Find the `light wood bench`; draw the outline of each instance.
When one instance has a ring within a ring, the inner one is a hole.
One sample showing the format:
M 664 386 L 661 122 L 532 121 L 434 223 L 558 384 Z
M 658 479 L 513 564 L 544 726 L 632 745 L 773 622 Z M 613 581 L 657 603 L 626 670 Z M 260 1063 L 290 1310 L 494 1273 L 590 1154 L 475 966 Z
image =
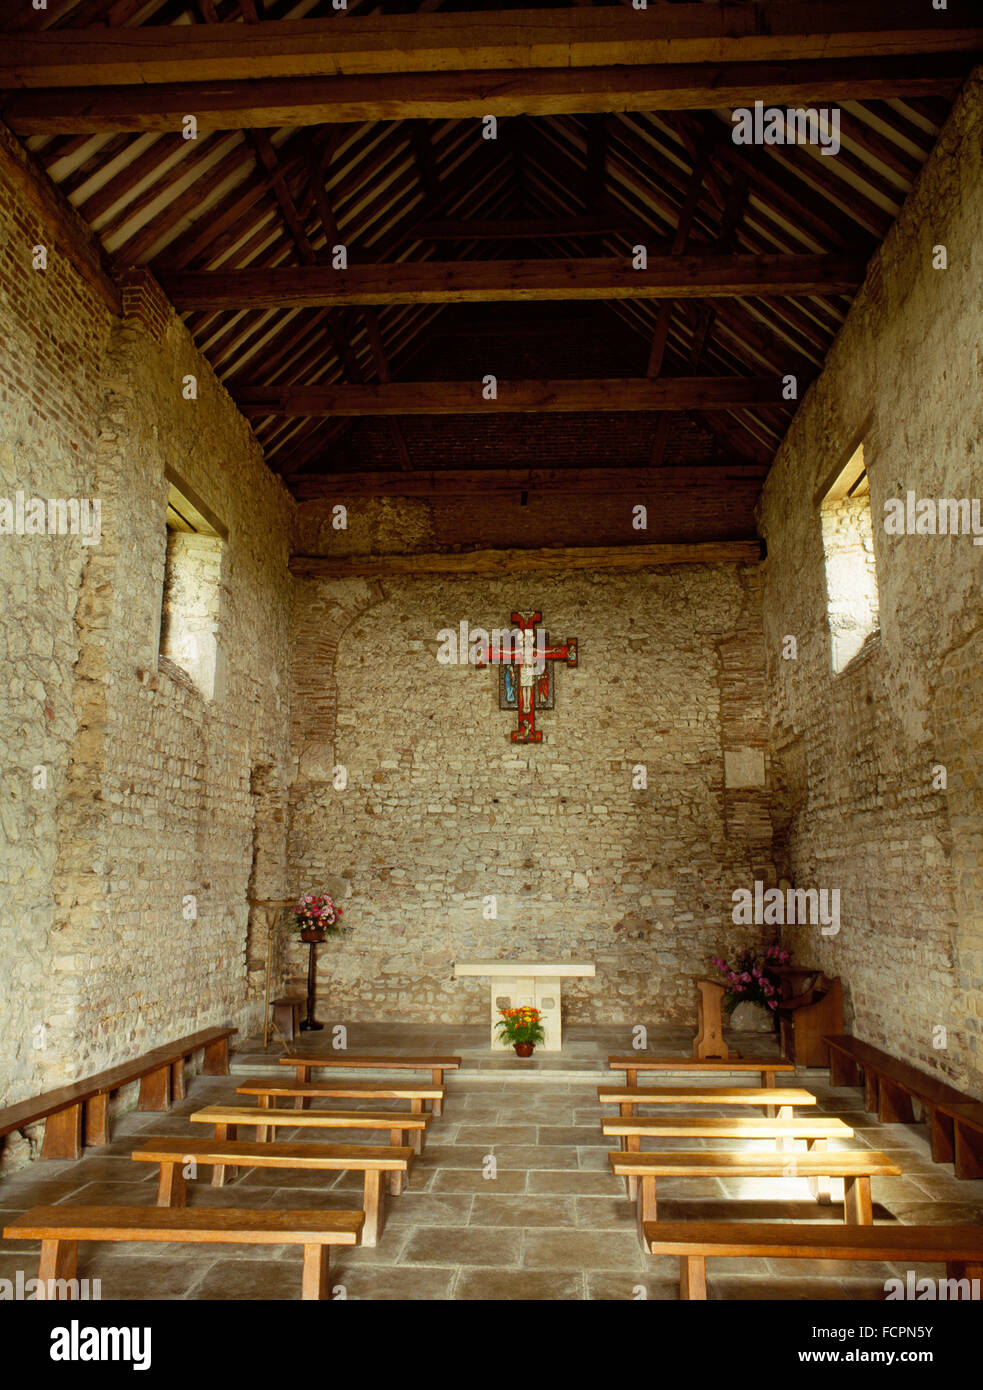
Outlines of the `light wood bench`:
M 775 1087 L 777 1073 L 795 1072 L 795 1063 L 762 1059 L 703 1060 L 691 1058 L 652 1058 L 642 1054 L 625 1056 L 609 1056 L 608 1061 L 609 1068 L 618 1071 L 625 1070 L 627 1086 L 636 1086 L 638 1071 L 650 1071 L 737 1074 L 746 1072 L 759 1074 L 761 1087 Z
M 863 1072 L 866 1111 L 876 1114 L 882 1123 L 914 1123 L 912 1099 L 917 1099 L 924 1108 L 930 1134 L 932 1158 L 936 1162 L 952 1162 L 957 1179 L 983 1178 L 983 1103 L 865 1042 L 847 1035 L 833 1035 L 822 1038 L 829 1050 L 831 1087 L 860 1085 L 859 1070 Z
M 211 1105 L 189 1116 L 190 1121 L 215 1125 L 215 1139 L 236 1139 L 239 1126 L 252 1126 L 257 1130 L 257 1142 L 266 1142 L 269 1129 L 279 1127 L 291 1128 L 384 1130 L 389 1132 L 389 1146 L 399 1147 L 409 1144 L 417 1155 L 422 1151 L 423 1137 L 431 1119 L 430 1114 L 322 1110 L 312 1111 L 266 1110 L 258 1107 Z M 212 1185 L 221 1186 L 224 1181 L 223 1170 L 216 1168 Z
M 445 1072 L 459 1069 L 461 1064 L 460 1056 L 403 1056 L 376 1054 L 344 1055 L 311 1055 L 289 1054 L 278 1059 L 281 1065 L 294 1067 L 296 1074 L 296 1080 L 301 1083 L 310 1081 L 312 1068 L 332 1069 L 391 1070 L 430 1071 L 434 1087 L 443 1087 Z M 433 1114 L 438 1117 L 442 1112 L 442 1099 L 433 1102 Z
M 640 1236 L 645 1222 L 654 1222 L 657 1218 L 656 1185 L 658 1178 L 681 1177 L 732 1177 L 839 1178 L 844 1179 L 844 1221 L 851 1224 L 870 1225 L 873 1219 L 870 1186 L 870 1176 L 899 1176 L 902 1171 L 898 1164 L 881 1153 L 867 1149 L 860 1151 L 839 1151 L 819 1153 L 760 1153 L 711 1151 L 656 1153 L 610 1152 L 608 1158 L 615 1176 L 638 1178 L 637 1213 Z
M 623 1151 L 639 1153 L 641 1138 L 736 1139 L 774 1141 L 777 1150 L 783 1150 L 788 1145 L 804 1141 L 808 1152 L 824 1152 L 829 1139 L 847 1139 L 853 1137 L 854 1130 L 839 1119 L 809 1118 L 773 1119 L 729 1117 L 700 1118 L 696 1116 L 678 1115 L 670 1119 L 646 1117 L 603 1118 L 601 1128 L 604 1137 L 620 1137 Z M 818 1201 L 830 1201 L 828 1180 L 824 1178 L 810 1179 L 810 1189 Z M 629 1197 L 636 1196 L 636 1179 L 630 1176 L 626 1181 Z
M 287 1244 L 303 1246 L 302 1299 L 329 1299 L 329 1249 L 331 1245 L 356 1246 L 365 1216 L 362 1211 L 267 1210 L 159 1208 L 96 1206 L 41 1206 L 32 1209 L 4 1228 L 4 1238 L 41 1240 L 38 1298 L 46 1298 L 51 1291 L 50 1282 L 76 1279 L 78 1241 L 276 1245 Z M 54 1285 L 55 1298 L 69 1297 L 68 1293 Z
M 718 1257 L 893 1261 L 945 1263 L 949 1279 L 983 1279 L 983 1226 L 880 1226 L 686 1221 L 669 1223 L 645 1222 L 643 1226 L 643 1246 L 649 1254 L 680 1256 L 680 1299 L 706 1300 L 706 1259 Z
M 405 1175 L 409 1173 L 413 1156 L 412 1147 L 330 1145 L 313 1143 L 280 1143 L 161 1138 L 150 1137 L 131 1153 L 132 1160 L 158 1163 L 160 1167 L 157 1204 L 160 1208 L 186 1206 L 187 1184 L 184 1169 L 190 1163 L 215 1169 L 236 1166 L 325 1171 L 361 1171 L 364 1175 L 363 1204 L 365 1215 L 361 1244 L 374 1247 L 384 1227 L 384 1207 L 382 1174 L 388 1174 L 389 1191 L 395 1195 L 401 1192 Z
M 817 1104 L 816 1096 L 803 1088 L 753 1087 L 722 1088 L 718 1087 L 658 1087 L 602 1086 L 597 1089 L 600 1104 L 617 1104 L 623 1117 L 633 1116 L 636 1104 L 699 1104 L 722 1105 L 759 1105 L 764 1107 L 768 1118 L 791 1118 L 791 1107 Z
M 109 1144 L 109 1102 L 111 1093 L 132 1082 L 141 1081 L 137 1109 L 144 1111 L 168 1111 L 173 1100 L 185 1098 L 184 1061 L 199 1049 L 203 1051 L 202 1072 L 207 1075 L 228 1075 L 228 1039 L 238 1031 L 232 1027 L 213 1027 L 158 1048 L 129 1063 L 119 1065 L 95 1075 L 0 1110 L 0 1137 L 44 1120 L 45 1126 L 41 1158 L 81 1158 L 84 1146 L 103 1146 Z
M 444 1095 L 443 1088 L 412 1083 L 356 1081 L 343 1082 L 319 1081 L 298 1082 L 287 1079 L 280 1081 L 256 1078 L 245 1081 L 236 1087 L 237 1094 L 256 1096 L 259 1106 L 273 1108 L 278 1097 L 293 1099 L 295 1109 L 306 1109 L 310 1099 L 369 1099 L 374 1101 L 395 1100 L 409 1100 L 412 1114 L 424 1113 L 424 1101 L 439 1107 Z

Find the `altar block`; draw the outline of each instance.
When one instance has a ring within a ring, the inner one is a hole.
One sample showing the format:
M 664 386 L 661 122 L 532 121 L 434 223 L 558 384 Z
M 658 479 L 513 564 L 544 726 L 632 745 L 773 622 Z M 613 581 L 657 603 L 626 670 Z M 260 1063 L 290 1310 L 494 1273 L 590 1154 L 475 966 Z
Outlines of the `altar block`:
M 490 1035 L 492 1049 L 502 1051 L 502 1044 L 495 1030 L 502 1009 L 530 1006 L 538 1009 L 542 1016 L 545 1039 L 537 1048 L 542 1051 L 560 1051 L 562 1046 L 561 994 L 563 978 L 595 976 L 594 964 L 567 962 L 558 963 L 513 961 L 455 962 L 454 977 L 477 976 L 490 976 Z

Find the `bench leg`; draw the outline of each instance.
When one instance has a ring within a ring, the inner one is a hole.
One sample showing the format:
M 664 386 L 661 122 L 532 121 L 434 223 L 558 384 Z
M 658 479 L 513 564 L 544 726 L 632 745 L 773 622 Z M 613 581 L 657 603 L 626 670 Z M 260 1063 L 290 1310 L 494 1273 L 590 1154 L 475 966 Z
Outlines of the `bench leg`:
M 869 1068 L 864 1071 L 864 1108 L 867 1113 L 876 1114 L 879 1108 L 878 1097 L 878 1076 Z
M 640 1135 L 627 1135 L 622 1137 L 623 1151 L 628 1152 L 640 1152 Z M 637 1177 L 629 1176 L 624 1179 L 629 1200 L 635 1200 L 637 1193 Z
M 330 1248 L 327 1244 L 304 1245 L 302 1284 L 302 1299 L 323 1301 L 330 1299 L 329 1278 Z
M 869 1175 L 844 1179 L 844 1219 L 847 1224 L 873 1225 L 870 1183 Z
M 42 1239 L 39 1269 L 39 1284 L 36 1296 L 37 1300 L 69 1300 L 72 1296 L 71 1287 L 60 1288 L 51 1281 L 62 1281 L 75 1280 L 77 1272 L 77 1258 L 78 1242 L 74 1240 Z
M 399 1145 L 403 1146 L 409 1143 L 412 1147 L 415 1154 L 422 1154 L 424 1141 L 424 1132 L 421 1128 L 411 1131 L 400 1131 L 400 1136 Z
M 177 1161 L 160 1164 L 160 1169 L 157 1202 L 157 1207 L 184 1207 L 187 1203 L 187 1181 L 184 1175 L 182 1162 Z
M 82 1133 L 83 1107 L 81 1103 L 51 1114 L 46 1118 L 43 1143 L 41 1153 L 41 1158 L 61 1158 L 78 1159 L 82 1157 Z
M 931 1147 L 931 1155 L 934 1162 L 943 1163 L 954 1162 L 954 1124 L 952 1118 L 933 1108 L 929 1112 L 929 1123 Z
M 256 1124 L 256 1138 L 257 1142 L 268 1142 L 270 1135 L 270 1126 Z M 268 1109 L 273 1108 L 273 1097 L 266 1095 L 261 1095 L 257 1097 L 257 1109 Z
M 859 1075 L 856 1063 L 830 1047 L 830 1086 L 836 1088 L 859 1085 Z
M 224 1187 L 227 1173 L 230 1179 L 234 1179 L 237 1175 L 237 1166 L 215 1165 L 211 1183 L 212 1187 Z M 215 1124 L 215 1140 L 236 1140 L 238 1126 L 234 1124 Z
M 630 1087 L 634 1087 L 638 1085 L 637 1078 L 638 1073 L 637 1069 L 627 1068 L 625 1073 L 626 1077 L 626 1086 Z
M 364 1174 L 363 1207 L 366 1216 L 361 1235 L 361 1245 L 375 1247 L 384 1227 L 384 1202 L 380 1170 L 366 1170 Z
M 636 1201 L 636 1213 L 638 1237 L 643 1249 L 645 1248 L 644 1227 L 645 1222 L 655 1222 L 657 1218 L 657 1197 L 656 1178 L 652 1176 L 643 1176 L 638 1181 L 638 1193 Z
M 142 1077 L 141 1081 L 137 1109 L 141 1111 L 165 1112 L 171 1108 L 171 1074 L 170 1065 L 166 1065 Z
M 680 1299 L 685 1301 L 700 1300 L 705 1301 L 707 1297 L 706 1278 L 706 1256 L 693 1255 L 680 1257 Z
M 110 1138 L 108 1118 L 109 1094 L 104 1093 L 92 1097 L 84 1105 L 84 1146 L 98 1147 L 108 1145 Z
M 229 1075 L 229 1063 L 228 1059 L 229 1047 L 228 1038 L 226 1037 L 210 1044 L 204 1048 L 202 1070 L 203 1074 L 210 1075 Z
M 171 1094 L 172 1100 L 182 1100 L 186 1098 L 185 1064 L 185 1058 L 180 1058 L 171 1064 Z
M 442 1069 L 432 1069 L 432 1084 L 439 1087 L 443 1087 L 443 1073 Z M 431 1107 L 433 1115 L 437 1117 L 442 1116 L 442 1107 L 443 1103 L 442 1099 L 434 1099 Z
M 809 1190 L 814 1199 L 821 1204 L 831 1204 L 831 1181 L 829 1177 L 821 1176 L 808 1179 Z M 828 1141 L 824 1137 L 807 1141 L 807 1152 L 828 1152 Z
M 619 1104 L 619 1113 L 622 1118 L 630 1118 L 634 1117 L 634 1102 L 627 1102 Z
M 793 1117 L 793 1107 L 789 1105 L 783 1105 L 778 1107 L 777 1112 L 777 1118 L 781 1120 L 792 1119 Z
M 954 1157 L 955 1177 L 962 1179 L 970 1179 L 983 1177 L 983 1134 L 956 1120 L 954 1124 Z
M 892 1082 L 882 1077 L 878 1089 L 878 1118 L 881 1123 L 914 1123 L 914 1118 L 910 1095 Z
M 388 1187 L 390 1195 L 395 1196 L 401 1195 L 403 1188 L 406 1175 L 403 1170 L 395 1169 L 389 1173 Z
M 296 1069 L 296 1080 L 298 1084 L 308 1084 L 311 1079 L 311 1067 L 298 1066 Z M 294 1103 L 294 1108 L 300 1110 L 309 1108 L 309 1097 L 303 1096 L 296 1096 Z

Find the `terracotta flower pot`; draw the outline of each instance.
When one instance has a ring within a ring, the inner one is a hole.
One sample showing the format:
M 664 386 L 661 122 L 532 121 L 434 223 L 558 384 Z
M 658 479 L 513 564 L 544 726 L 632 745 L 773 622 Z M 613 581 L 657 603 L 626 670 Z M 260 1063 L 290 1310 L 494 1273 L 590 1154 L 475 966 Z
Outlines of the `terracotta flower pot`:
M 532 1055 L 534 1051 L 534 1044 L 527 1042 L 519 1042 L 513 1044 L 515 1053 L 521 1057 L 528 1057 Z

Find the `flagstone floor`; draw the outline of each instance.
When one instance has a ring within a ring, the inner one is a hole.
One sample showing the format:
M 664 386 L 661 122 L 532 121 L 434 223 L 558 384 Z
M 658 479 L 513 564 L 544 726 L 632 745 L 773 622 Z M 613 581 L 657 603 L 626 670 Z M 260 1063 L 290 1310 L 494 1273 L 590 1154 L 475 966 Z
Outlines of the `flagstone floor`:
M 332 1283 L 352 1299 L 568 1300 L 677 1299 L 678 1261 L 644 1256 L 637 1243 L 632 1206 L 608 1168 L 595 1087 L 613 1078 L 606 1066 L 608 1052 L 626 1050 L 625 1029 L 569 1029 L 562 1054 L 521 1061 L 489 1054 L 485 1030 L 362 1026 L 349 1030 L 348 1049 L 456 1053 L 466 1064 L 448 1076 L 444 1115 L 433 1121 L 424 1153 L 416 1160 L 408 1190 L 388 1202 L 387 1224 L 377 1248 L 333 1252 Z M 276 1065 L 280 1046 L 263 1051 L 261 1038 L 246 1040 L 228 1078 L 195 1077 L 186 1098 L 165 1115 L 131 1112 L 114 1118 L 112 1145 L 75 1161 L 40 1161 L 0 1183 L 0 1224 L 39 1203 L 154 1205 L 157 1169 L 128 1158 L 134 1141 L 152 1134 L 190 1134 L 188 1115 L 203 1104 L 235 1100 L 234 1088 L 243 1073 Z M 122 1245 L 81 1246 L 79 1276 L 101 1279 L 103 1299 L 296 1299 L 300 1288 L 300 1257 L 293 1247 Z M 824 1070 L 795 1077 L 819 1097 L 814 1115 L 841 1116 L 857 1131 L 845 1147 L 872 1146 L 896 1157 L 904 1176 L 872 1180 L 876 1222 L 983 1223 L 983 1181 L 957 1181 L 951 1166 L 931 1163 L 924 1125 L 883 1125 L 864 1113 L 859 1089 L 830 1089 Z M 884 1279 L 905 1274 L 905 1266 L 865 1263 L 725 1260 L 708 1262 L 711 1300 L 884 1299 Z M 789 1179 L 677 1179 L 660 1181 L 660 1218 L 839 1222 L 835 1181 L 833 1207 L 815 1204 L 804 1181 Z M 191 1185 L 190 1205 L 332 1208 L 356 1207 L 362 1184 L 358 1174 L 331 1175 L 252 1169 L 222 1190 L 201 1182 Z M 0 1278 L 37 1275 L 36 1243 L 0 1241 Z M 650 1032 L 650 1050 L 660 1055 L 689 1054 L 691 1031 L 662 1029 Z M 773 1038 L 743 1035 L 734 1041 L 744 1055 L 774 1054 Z M 643 1147 L 707 1147 L 706 1141 L 652 1140 Z M 330 1050 L 330 1034 L 303 1036 L 302 1046 Z M 945 1277 L 941 1266 L 916 1266 L 916 1277 Z M 374 1142 L 371 1132 L 348 1131 L 345 1142 Z M 310 1132 L 279 1130 L 278 1139 L 307 1138 Z M 748 1148 L 747 1141 L 717 1142 L 719 1147 Z M 487 1176 L 489 1154 L 496 1160 L 496 1176 Z

